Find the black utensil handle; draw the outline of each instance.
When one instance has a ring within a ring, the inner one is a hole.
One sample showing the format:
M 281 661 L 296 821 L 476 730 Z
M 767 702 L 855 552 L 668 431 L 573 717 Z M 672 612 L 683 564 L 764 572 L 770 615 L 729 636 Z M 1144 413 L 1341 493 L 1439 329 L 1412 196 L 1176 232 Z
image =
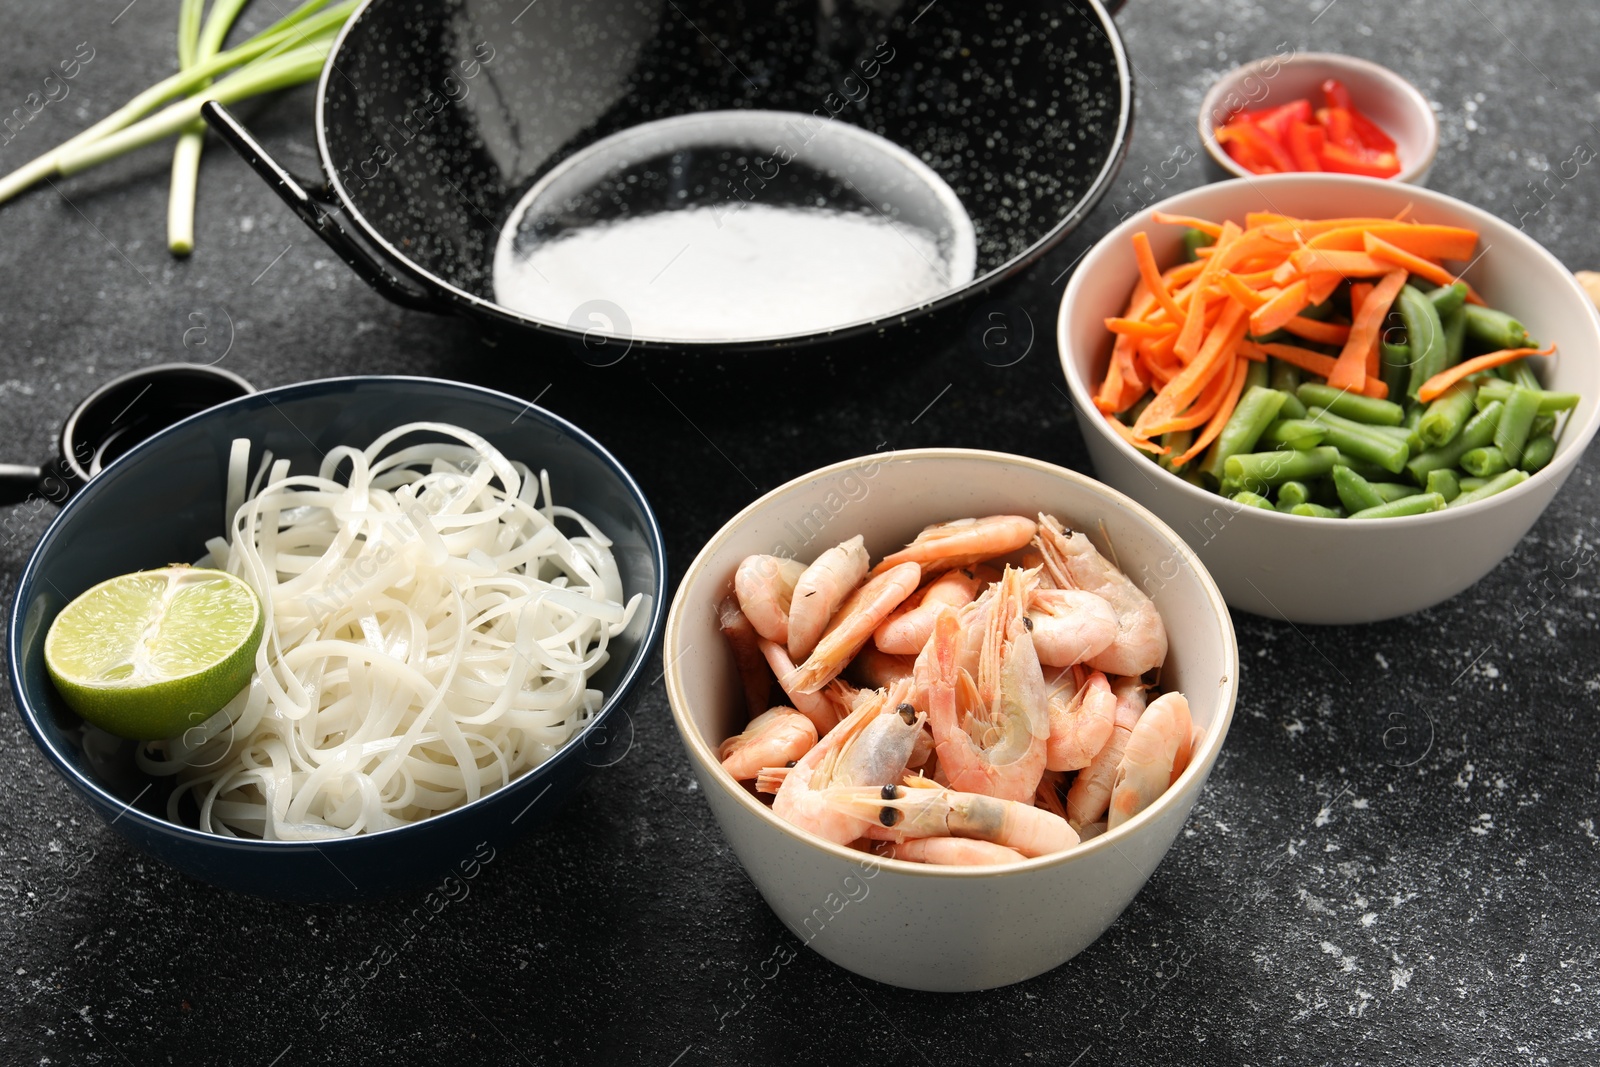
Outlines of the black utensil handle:
M 1102 0 L 1102 5 L 1109 15 L 1116 16 L 1125 5 L 1126 0 Z
M 34 496 L 39 495 L 44 474 L 41 468 L 36 466 L 9 464 L 0 464 L 0 506 L 9 506 L 24 502 Z
M 222 104 L 209 100 L 202 107 L 202 114 L 209 126 L 240 155 L 327 245 L 370 286 L 391 301 L 406 308 L 441 313 L 449 310 L 442 302 L 396 275 L 375 252 L 340 225 L 335 214 L 326 209 L 343 210 L 337 202 L 320 200 L 307 189 L 308 184 L 297 178 L 275 161 Z

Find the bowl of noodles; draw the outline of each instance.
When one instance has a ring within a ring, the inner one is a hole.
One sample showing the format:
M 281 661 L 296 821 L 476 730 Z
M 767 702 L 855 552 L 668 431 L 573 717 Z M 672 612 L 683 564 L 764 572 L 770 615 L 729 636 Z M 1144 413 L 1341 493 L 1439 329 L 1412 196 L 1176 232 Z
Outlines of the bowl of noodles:
M 625 468 L 583 430 L 514 396 L 463 384 L 421 378 L 350 377 L 271 389 L 200 413 L 140 444 L 73 499 L 43 536 L 19 583 L 8 640 L 17 707 L 41 752 L 102 818 L 136 847 L 203 881 L 269 898 L 324 902 L 381 897 L 479 867 L 513 838 L 548 821 L 592 770 L 615 761 L 611 719 L 622 708 L 662 626 L 665 554 L 652 509 Z M 45 632 L 67 601 L 107 578 L 177 561 L 229 570 L 255 589 L 268 618 L 251 681 L 225 708 L 176 737 L 141 743 L 114 737 L 82 721 L 58 695 L 44 665 Z

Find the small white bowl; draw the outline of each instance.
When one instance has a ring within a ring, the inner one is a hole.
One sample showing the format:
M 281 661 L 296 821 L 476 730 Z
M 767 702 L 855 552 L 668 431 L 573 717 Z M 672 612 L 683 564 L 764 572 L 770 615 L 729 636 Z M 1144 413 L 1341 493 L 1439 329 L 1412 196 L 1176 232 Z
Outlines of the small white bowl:
M 1316 108 L 1322 106 L 1321 85 L 1326 78 L 1337 78 L 1348 88 L 1354 105 L 1395 140 L 1402 170 L 1392 180 L 1422 186 L 1439 148 L 1439 126 L 1432 107 L 1420 91 L 1393 71 L 1367 60 L 1335 53 L 1299 53 L 1261 58 L 1231 70 L 1218 79 L 1204 97 L 1198 117 L 1198 131 L 1210 159 L 1226 174 L 1254 179 L 1259 177 L 1238 164 L 1216 140 L 1215 129 L 1240 110 L 1260 110 L 1308 97 Z
M 1300 623 L 1346 624 L 1385 620 L 1431 607 L 1477 582 L 1513 550 L 1575 468 L 1600 425 L 1600 313 L 1570 273 L 1548 250 L 1502 219 L 1443 194 L 1377 179 L 1325 174 L 1295 174 L 1223 182 L 1184 192 L 1134 215 L 1103 238 L 1080 262 L 1062 298 L 1057 335 L 1060 357 L 1077 416 L 1098 476 L 1148 507 L 1190 541 L 1233 608 Z M 1308 218 L 1397 215 L 1408 208 L 1419 222 L 1468 227 L 1479 232 L 1481 253 L 1463 275 L 1489 304 L 1516 316 L 1542 343 L 1557 343 L 1557 355 L 1531 361 L 1549 389 L 1582 394 L 1548 466 L 1515 488 L 1477 503 L 1417 516 L 1367 521 L 1300 517 L 1238 505 L 1162 469 L 1110 428 L 1091 400 L 1106 367 L 1112 343 L 1103 319 L 1121 313 L 1138 277 L 1131 236 L 1147 231 L 1158 264 L 1175 263 L 1181 255 L 1181 228 L 1153 222 L 1154 211 L 1241 221 L 1247 212 L 1264 210 Z
M 795 936 L 828 959 L 857 974 L 895 986 L 940 991 L 970 991 L 1018 982 L 1060 965 L 1097 939 L 1132 900 L 1174 841 L 1218 756 L 1235 706 L 1239 668 L 1234 634 L 1226 606 L 1198 559 L 1168 527 L 1130 499 L 1080 474 L 1027 458 L 986 451 L 924 449 L 858 458 L 820 469 L 769 492 L 732 518 L 700 551 L 678 587 L 666 625 L 663 653 L 668 700 L 692 766 L 724 835 L 767 903 Z M 1200 735 L 1188 768 L 1156 803 L 1127 823 L 1068 852 L 995 867 L 958 869 L 882 859 L 816 838 L 781 819 L 724 771 L 715 753 L 718 743 L 744 726 L 743 689 L 715 613 L 740 561 L 754 552 L 807 558 L 859 532 L 874 558 L 900 547 L 928 523 L 965 516 L 1044 510 L 1087 532 L 1103 551 L 1110 542 L 1123 568 L 1146 584 L 1168 628 L 1170 644 L 1161 684 L 1185 692 Z

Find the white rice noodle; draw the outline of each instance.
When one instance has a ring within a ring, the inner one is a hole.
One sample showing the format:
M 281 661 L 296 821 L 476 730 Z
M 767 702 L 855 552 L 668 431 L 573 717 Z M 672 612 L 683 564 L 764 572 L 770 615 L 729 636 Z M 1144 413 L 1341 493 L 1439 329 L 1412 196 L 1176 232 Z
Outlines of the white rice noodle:
M 180 737 L 140 746 L 139 763 L 148 773 L 178 776 L 168 812 L 175 820 L 186 795 L 199 806 L 201 828 L 223 835 L 311 841 L 383 830 L 441 813 L 496 790 L 557 752 L 599 710 L 604 696 L 586 682 L 608 660 L 608 643 L 627 626 L 642 603 L 640 593 L 626 600 L 609 539 L 585 517 L 552 502 L 548 475 L 510 461 L 474 432 L 439 423 L 412 423 L 388 432 L 363 450 L 341 446 L 328 453 L 316 475 L 294 475 L 268 452 L 247 491 L 248 442 L 236 441 L 230 454 L 228 500 L 236 503 L 225 536 L 208 540 L 209 564 L 239 575 L 257 591 L 267 615 L 252 683 L 219 714 Z M 390 447 L 413 432 L 456 442 Z

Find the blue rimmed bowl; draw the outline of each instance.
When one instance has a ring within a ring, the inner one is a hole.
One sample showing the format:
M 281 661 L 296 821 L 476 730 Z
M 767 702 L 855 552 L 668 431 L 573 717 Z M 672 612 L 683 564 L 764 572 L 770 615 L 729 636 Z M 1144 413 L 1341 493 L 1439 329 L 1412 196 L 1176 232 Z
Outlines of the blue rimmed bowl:
M 513 396 L 474 386 L 424 378 L 360 376 L 317 381 L 266 390 L 204 411 L 160 432 L 108 467 L 69 502 L 45 534 L 22 575 L 12 612 L 8 646 L 13 695 L 25 725 L 46 759 L 114 830 L 139 849 L 205 882 L 269 898 L 308 901 L 354 900 L 385 896 L 465 872 L 470 876 L 502 846 L 551 817 L 593 769 L 612 762 L 611 725 L 655 645 L 665 610 L 665 553 L 655 515 L 633 478 L 600 443 L 570 422 Z M 59 698 L 45 670 L 42 645 L 51 620 L 68 601 L 105 578 L 203 555 L 205 539 L 222 531 L 229 447 L 232 439 L 245 436 L 302 472 L 315 469 L 322 453 L 339 444 L 366 444 L 388 429 L 412 421 L 450 422 L 476 431 L 511 458 L 548 470 L 559 501 L 584 513 L 611 537 L 625 590 L 649 598 L 627 629 L 611 642 L 612 658 L 590 683 L 608 694 L 598 715 L 557 754 L 504 787 L 464 806 L 407 826 L 348 838 L 309 843 L 228 838 L 173 823 L 164 815 L 170 780 L 148 777 L 133 764 L 134 743 L 85 745 L 81 720 Z

